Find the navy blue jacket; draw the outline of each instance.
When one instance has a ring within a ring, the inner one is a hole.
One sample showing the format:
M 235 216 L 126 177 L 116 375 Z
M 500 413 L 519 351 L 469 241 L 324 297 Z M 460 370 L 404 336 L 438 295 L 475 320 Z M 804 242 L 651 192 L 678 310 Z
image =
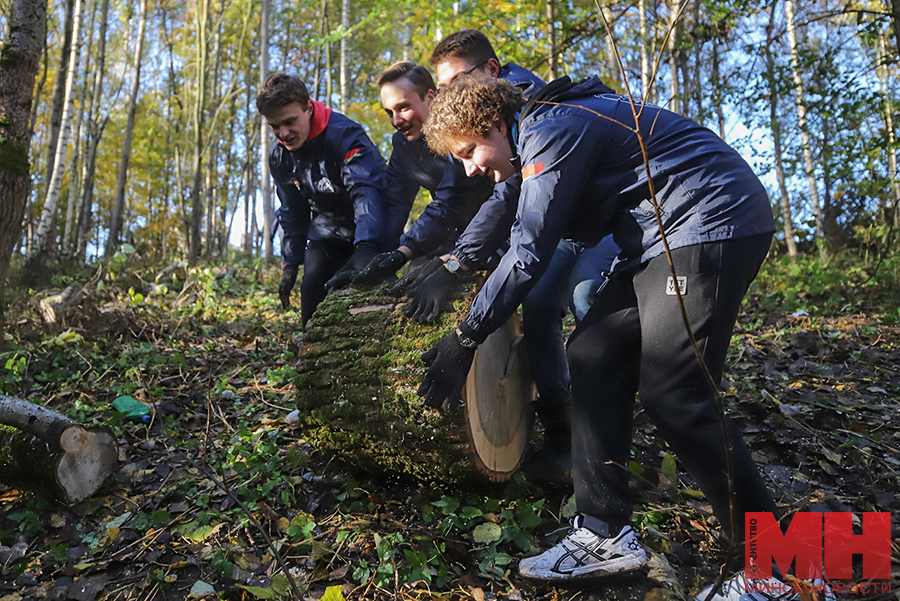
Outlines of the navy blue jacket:
M 407 233 L 400 237 L 399 243 L 410 248 L 416 257 L 426 255 L 442 246 L 453 243 L 493 190 L 493 180 L 485 176 L 467 177 L 463 163 L 447 155 L 442 157 L 430 151 L 423 137 L 410 142 L 398 131 L 392 138 L 393 148 L 387 171 L 387 184 L 388 220 L 394 233 L 398 235 L 402 230 L 419 189 L 424 188 L 430 192 L 432 199 Z
M 633 129 L 635 124 L 628 98 L 608 92 L 596 77 L 572 85 L 565 77 L 536 95 L 536 99 L 573 105 L 567 106 L 527 103 L 519 114 L 517 143 L 523 180 L 510 247 L 476 298 L 460 330 L 480 342 L 510 316 L 546 268 L 559 240 L 564 237 L 594 245 L 611 232 L 622 251 L 613 272 L 640 265 L 664 252 L 640 147 Z M 671 249 L 774 232 L 774 222 L 767 193 L 755 174 L 739 154 L 709 130 L 675 113 L 647 104 L 639 121 L 648 151 L 653 184 L 661 210 L 664 230 Z
M 506 246 L 510 230 L 515 218 L 515 212 L 518 200 L 521 177 L 517 174 L 500 183 L 495 185 L 493 194 L 482 206 L 458 239 L 452 254 L 467 266 L 476 269 L 492 268 L 499 258 L 498 250 Z M 509 63 L 501 68 L 499 76 L 521 89 L 526 98 L 546 85 L 543 81 L 526 69 L 514 63 Z
M 303 263 L 307 240 L 336 239 L 353 243 L 368 242 L 375 244 L 379 249 L 396 248 L 396 240 L 391 241 L 385 219 L 385 202 L 384 197 L 386 166 L 384 159 L 359 124 L 315 101 L 309 137 L 298 150 L 290 152 L 277 141 L 272 145 L 269 155 L 269 165 L 281 206 L 278 212 L 278 221 L 282 229 L 282 260 L 285 265 L 298 265 Z

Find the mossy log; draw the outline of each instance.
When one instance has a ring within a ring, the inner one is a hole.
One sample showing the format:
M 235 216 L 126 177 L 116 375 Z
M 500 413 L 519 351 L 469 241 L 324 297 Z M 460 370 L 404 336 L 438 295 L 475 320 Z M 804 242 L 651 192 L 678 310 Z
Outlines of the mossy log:
M 493 335 L 480 347 L 464 394 L 466 410 L 454 413 L 424 407 L 416 391 L 426 371 L 420 357 L 444 335 L 451 331 L 467 312 L 475 292 L 474 284 L 436 324 L 423 325 L 404 318 L 397 300 L 370 289 L 362 290 L 349 289 L 330 294 L 319 307 L 308 325 L 298 365 L 298 403 L 305 436 L 314 446 L 329 450 L 348 463 L 361 469 L 407 474 L 423 480 L 462 481 L 485 475 L 497 481 L 509 478 L 518 467 L 525 448 L 531 416 L 529 404 L 535 393 L 517 338 L 517 322 L 511 322 L 510 330 Z M 474 400 L 477 395 L 494 398 L 489 407 Z M 491 351 L 493 337 L 497 352 Z
M 34 491 L 66 503 L 76 503 L 94 494 L 103 482 L 116 469 L 118 454 L 115 439 L 106 431 L 90 431 L 66 417 L 47 408 L 29 402 L 0 395 L 0 482 L 8 486 Z

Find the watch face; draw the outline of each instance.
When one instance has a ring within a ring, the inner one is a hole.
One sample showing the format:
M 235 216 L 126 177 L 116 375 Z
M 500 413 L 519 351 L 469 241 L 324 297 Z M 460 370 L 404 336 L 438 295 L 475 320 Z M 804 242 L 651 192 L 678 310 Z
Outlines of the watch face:
M 460 264 L 459 260 L 454 257 L 450 257 L 445 264 L 447 269 L 452 272 L 456 272 L 460 268 Z

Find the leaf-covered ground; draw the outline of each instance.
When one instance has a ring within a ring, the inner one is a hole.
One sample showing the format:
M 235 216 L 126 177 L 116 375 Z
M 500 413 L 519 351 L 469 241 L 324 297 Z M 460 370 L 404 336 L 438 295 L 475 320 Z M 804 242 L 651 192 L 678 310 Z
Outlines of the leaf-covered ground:
M 457 489 L 443 485 L 361 473 L 310 447 L 284 419 L 294 409 L 292 379 L 297 361 L 298 314 L 277 311 L 276 273 L 237 263 L 237 269 L 179 268 L 160 277 L 149 268 L 135 268 L 92 292 L 65 324 L 43 325 L 31 297 L 21 295 L 10 307 L 0 343 L 0 385 L 5 393 L 45 404 L 83 423 L 112 428 L 120 445 L 120 468 L 95 496 L 73 507 L 0 485 L 0 599 L 286 599 L 297 595 L 305 599 L 585 599 L 661 601 L 686 597 L 717 576 L 724 548 L 707 504 L 637 406 L 632 471 L 637 508 L 635 525 L 652 556 L 649 568 L 570 591 L 521 579 L 514 568 L 519 557 L 542 550 L 560 538 L 572 513 L 570 488 L 543 489 L 518 477 L 506 484 Z M 895 402 L 900 388 L 900 326 L 884 323 L 882 312 L 818 315 L 775 312 L 750 299 L 735 334 L 726 375 L 726 408 L 739 424 L 779 503 L 788 511 L 895 511 L 900 503 L 900 413 Z M 129 421 L 110 408 L 113 399 L 127 394 L 151 406 L 151 424 Z

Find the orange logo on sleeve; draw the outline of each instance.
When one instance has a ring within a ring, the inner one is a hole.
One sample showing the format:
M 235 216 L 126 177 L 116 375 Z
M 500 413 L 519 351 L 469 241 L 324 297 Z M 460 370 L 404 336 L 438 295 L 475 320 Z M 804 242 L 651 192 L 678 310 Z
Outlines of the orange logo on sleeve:
M 529 178 L 542 172 L 544 168 L 542 161 L 537 163 L 531 164 L 523 167 L 522 171 L 523 181 L 529 179 Z

